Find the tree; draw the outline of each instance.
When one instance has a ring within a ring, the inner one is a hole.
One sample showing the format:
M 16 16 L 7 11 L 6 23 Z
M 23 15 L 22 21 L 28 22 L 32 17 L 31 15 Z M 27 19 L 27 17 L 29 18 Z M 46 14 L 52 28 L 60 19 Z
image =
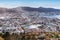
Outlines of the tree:
M 4 40 L 1 36 L 0 39 L 0 40 Z
M 7 33 L 3 34 L 3 36 L 1 36 L 5 39 L 3 40 L 10 40 L 10 36 L 9 32 L 5 32 Z

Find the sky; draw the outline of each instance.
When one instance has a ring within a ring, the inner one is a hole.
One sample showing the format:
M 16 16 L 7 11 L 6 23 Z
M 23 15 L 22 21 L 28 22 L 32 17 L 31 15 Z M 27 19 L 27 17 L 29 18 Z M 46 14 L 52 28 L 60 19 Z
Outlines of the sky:
M 14 7 L 23 6 L 36 7 L 44 7 L 51 8 L 55 8 L 60 9 L 60 0 L 0 0 L 0 7 L 13 8 Z

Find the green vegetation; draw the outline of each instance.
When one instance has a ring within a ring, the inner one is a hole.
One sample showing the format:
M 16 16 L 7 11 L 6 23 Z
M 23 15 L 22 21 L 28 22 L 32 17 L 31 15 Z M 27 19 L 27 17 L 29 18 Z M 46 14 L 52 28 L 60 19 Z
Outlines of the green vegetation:
M 55 39 L 59 38 L 57 39 L 60 40 L 60 32 L 53 32 L 55 33 L 49 32 L 42 32 L 38 33 L 34 32 L 25 33 L 15 34 L 17 33 L 10 34 L 7 32 L 4 34 L 0 33 L 0 40 L 36 40 L 40 39 L 41 40 L 45 40 L 43 39 L 48 40 L 46 39 L 50 40 L 53 39 L 51 40 Z

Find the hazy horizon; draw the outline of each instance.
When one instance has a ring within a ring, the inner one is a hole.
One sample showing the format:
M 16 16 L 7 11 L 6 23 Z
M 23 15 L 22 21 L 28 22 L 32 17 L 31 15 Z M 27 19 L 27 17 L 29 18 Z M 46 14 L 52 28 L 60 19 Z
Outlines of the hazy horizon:
M 0 0 L 0 7 L 10 8 L 19 7 L 17 6 L 22 6 L 35 7 L 40 7 L 53 8 L 60 9 L 60 5 L 58 4 L 60 4 L 60 0 Z

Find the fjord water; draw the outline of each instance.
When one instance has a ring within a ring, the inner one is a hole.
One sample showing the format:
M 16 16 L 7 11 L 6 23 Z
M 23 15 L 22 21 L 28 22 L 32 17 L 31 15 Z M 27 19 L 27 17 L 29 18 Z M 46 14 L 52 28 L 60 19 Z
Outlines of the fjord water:
M 60 19 L 60 15 L 54 15 L 54 17 Z
M 42 17 L 52 18 L 56 18 L 60 19 L 60 15 L 45 15 Z

